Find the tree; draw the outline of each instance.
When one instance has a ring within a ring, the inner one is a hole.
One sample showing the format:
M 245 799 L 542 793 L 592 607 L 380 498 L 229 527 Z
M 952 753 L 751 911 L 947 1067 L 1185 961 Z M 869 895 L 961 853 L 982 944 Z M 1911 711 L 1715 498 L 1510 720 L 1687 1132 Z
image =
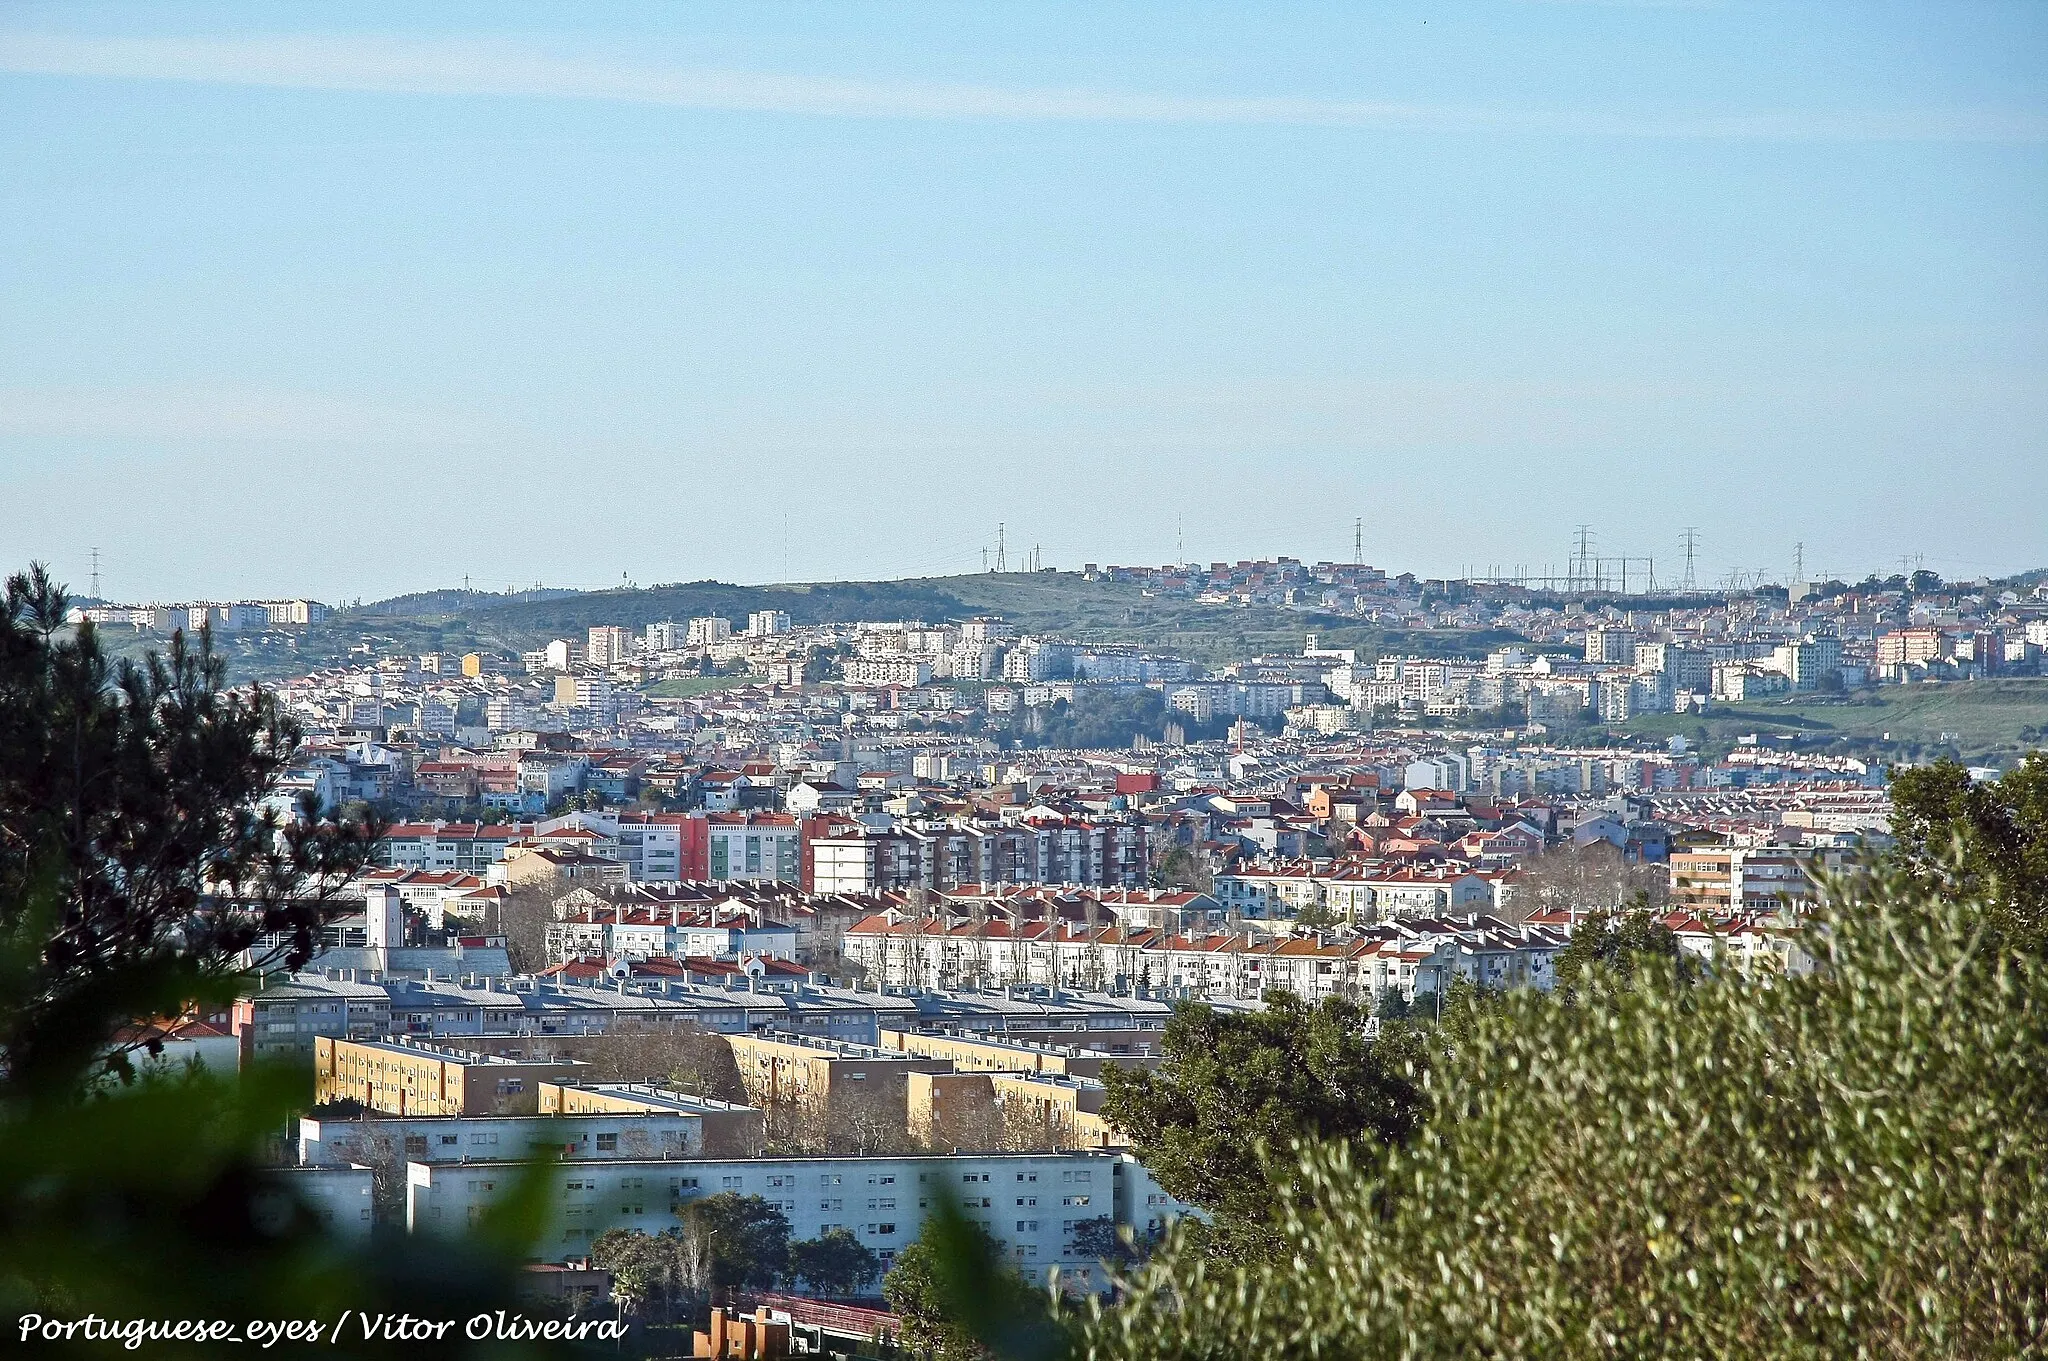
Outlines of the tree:
M 1525 989 L 1493 999 L 1434 1073 L 1437 1112 L 1421 1136 L 1371 1162 L 1340 1146 L 1308 1148 L 1275 1187 L 1283 1245 L 1265 1258 L 1224 1269 L 1176 1244 L 1138 1273 L 1126 1303 L 1089 1327 L 1088 1354 L 1103 1361 L 1255 1355 L 1661 1357 L 2011 1356 L 2037 1354 L 2048 1341 L 2048 1144 L 2040 1132 L 2048 1101 L 2048 975 L 2039 958 L 1983 934 L 1985 900 L 1931 894 L 1900 870 L 1831 888 L 1803 942 L 1819 964 L 1807 975 L 1717 973 L 1688 989 L 1628 986 L 1595 970 L 1574 1003 Z
M 584 1039 L 574 1054 L 588 1065 L 586 1077 L 594 1081 L 669 1084 L 693 1094 L 736 1103 L 746 1103 L 746 1093 L 729 1045 L 723 1038 L 687 1022 L 646 1029 L 622 1028 Z
M 194 647 L 175 634 L 164 656 L 115 665 L 89 625 L 66 628 L 64 595 L 39 568 L 9 579 L 0 600 L 0 1055 L 0 1313 L 105 1318 L 335 1319 L 344 1308 L 451 1318 L 516 1304 L 517 1264 L 531 1249 L 547 1204 L 545 1175 L 523 1176 L 463 1241 L 442 1244 L 379 1232 L 373 1250 L 353 1250 L 269 1174 L 270 1151 L 289 1113 L 311 1102 L 305 1074 L 252 1063 L 232 1078 L 133 1066 L 122 1030 L 201 1002 L 220 1006 L 258 981 L 241 967 L 246 952 L 268 969 L 304 963 L 341 887 L 367 859 L 376 827 L 341 823 L 279 793 L 299 735 L 272 698 L 260 690 L 230 692 L 204 631 Z
M 344 1136 L 335 1142 L 347 1161 L 371 1170 L 373 1211 L 376 1223 L 404 1225 L 409 1160 L 401 1140 L 393 1135 L 385 1122 L 362 1113 L 351 1125 Z
M 2048 953 L 2048 755 L 2032 753 L 1996 780 L 1976 782 L 1960 764 L 1948 758 L 1923 767 L 1895 771 L 1891 786 L 1894 844 L 1891 861 L 1927 890 L 1970 896 L 1987 902 L 1987 925 L 2020 948 L 2037 954 Z
M 789 1245 L 789 1276 L 818 1294 L 833 1297 L 859 1296 L 876 1280 L 881 1270 L 881 1259 L 846 1228 L 833 1228 L 814 1239 L 797 1241 Z
M 721 1290 L 739 1287 L 764 1289 L 771 1287 L 787 1268 L 791 1226 L 781 1210 L 759 1196 L 744 1196 L 735 1192 L 722 1192 L 691 1202 L 684 1210 L 686 1230 L 702 1237 L 708 1258 L 710 1285 Z
M 1402 1142 L 1417 1129 L 1430 1104 L 1421 1080 L 1431 1045 L 1425 1031 L 1384 1023 L 1378 1040 L 1367 1039 L 1369 1012 L 1358 1003 L 1333 997 L 1314 1004 L 1276 989 L 1263 1010 L 1242 1015 L 1221 1013 L 1194 1001 L 1177 1004 L 1162 1038 L 1163 1063 L 1150 1073 L 1118 1065 L 1105 1069 L 1104 1115 L 1128 1135 L 1140 1160 L 1165 1191 L 1215 1215 L 1221 1243 L 1230 1251 L 1250 1251 L 1269 1232 L 1271 1199 L 1260 1151 L 1283 1152 L 1295 1139 L 1336 1140 L 1373 1148 Z
M 633 1311 L 652 1321 L 696 1317 L 708 1300 L 711 1283 L 708 1251 L 703 1236 L 691 1229 L 669 1229 L 657 1235 L 616 1227 L 599 1235 L 591 1245 L 591 1262 L 613 1274 L 615 1292 L 631 1303 Z
M 881 1287 L 890 1309 L 904 1320 L 901 1342 L 915 1354 L 937 1361 L 984 1361 L 992 1355 L 1026 1361 L 1062 1355 L 1058 1325 L 1040 1297 L 1014 1271 L 983 1224 L 966 1218 L 950 1200 L 941 1199 L 916 1239 L 899 1252 Z
M 1093 1258 L 1111 1268 L 1120 1270 L 1138 1262 L 1140 1255 L 1136 1242 L 1121 1230 L 1112 1216 L 1102 1215 L 1076 1222 L 1071 1239 L 1075 1255 Z
M 551 962 L 547 946 L 548 927 L 555 921 L 553 902 L 568 887 L 556 876 L 544 881 L 526 883 L 510 888 L 494 912 L 493 931 L 506 937 L 509 961 L 516 972 L 532 972 L 548 967 Z
M 336 894 L 367 860 L 378 830 L 373 824 L 325 821 L 303 806 L 296 820 L 263 803 L 298 750 L 299 730 L 266 691 L 230 692 L 205 632 L 195 648 L 174 633 L 166 655 L 115 664 L 104 655 L 90 623 L 67 630 L 65 596 L 39 566 L 10 578 L 0 599 L 0 1056 L 0 1083 L 16 1092 L 62 1092 L 90 1065 L 126 1076 L 131 1044 L 116 1043 L 114 1033 L 128 1021 L 178 1013 L 194 999 L 231 997 L 245 951 L 274 940 L 269 967 L 298 967 L 311 956 Z M 139 1012 L 108 1007 L 117 993 Z
M 1195 848 L 1181 844 L 1174 844 L 1157 855 L 1154 865 L 1155 886 L 1169 889 L 1207 893 L 1213 891 L 1214 876 Z
M 1698 965 L 1684 953 L 1675 934 L 1640 904 L 1619 915 L 1599 911 L 1576 924 L 1566 948 L 1557 955 L 1554 965 L 1555 986 L 1562 997 L 1575 997 L 1591 970 L 1598 969 L 1626 984 L 1641 973 L 1666 981 L 1686 982 L 1698 977 Z
M 1641 894 L 1646 905 L 1661 903 L 1668 894 L 1668 874 L 1658 864 L 1629 864 L 1620 849 L 1602 838 L 1584 846 L 1560 845 L 1528 860 L 1514 881 L 1513 910 L 1522 917 L 1546 912 L 1566 912 L 1575 916 L 1598 911 L 1615 912 Z

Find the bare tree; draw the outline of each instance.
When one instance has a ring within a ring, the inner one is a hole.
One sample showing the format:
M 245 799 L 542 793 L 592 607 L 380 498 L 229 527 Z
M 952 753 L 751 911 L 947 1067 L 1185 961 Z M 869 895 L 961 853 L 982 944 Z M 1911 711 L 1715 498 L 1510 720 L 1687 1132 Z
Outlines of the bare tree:
M 515 971 L 529 973 L 545 968 L 551 963 L 548 948 L 548 927 L 556 921 L 552 902 L 562 887 L 556 880 L 524 884 L 510 890 L 490 914 L 492 933 L 506 937 L 509 960 Z
M 729 1045 L 720 1037 L 689 1023 L 644 1030 L 628 1028 L 588 1038 L 578 1048 L 577 1055 L 590 1065 L 587 1076 L 596 1081 L 670 1084 L 689 1093 L 725 1101 L 746 1102 L 747 1096 Z
M 1668 898 L 1668 873 L 1663 866 L 1652 863 L 1629 863 L 1620 849 L 1602 838 L 1584 846 L 1562 845 L 1529 860 L 1513 882 L 1511 914 L 1518 920 L 1546 912 L 1568 912 L 1577 917 L 1593 911 L 1617 911 L 1640 894 L 1651 908 L 1659 906 Z
M 401 1141 L 384 1122 L 373 1118 L 364 1118 L 351 1123 L 347 1133 L 336 1141 L 336 1148 L 352 1163 L 368 1168 L 372 1176 L 372 1204 L 375 1221 L 384 1224 L 404 1223 L 408 1158 Z

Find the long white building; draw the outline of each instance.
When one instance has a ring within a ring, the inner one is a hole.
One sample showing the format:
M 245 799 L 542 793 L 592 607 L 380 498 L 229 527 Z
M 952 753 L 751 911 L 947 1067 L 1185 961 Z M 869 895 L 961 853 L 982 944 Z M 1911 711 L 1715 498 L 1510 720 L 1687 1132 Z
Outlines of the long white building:
M 726 1192 L 763 1197 L 787 1216 L 794 1239 L 812 1239 L 832 1229 L 847 1229 L 887 1264 L 916 1237 L 942 1195 L 951 1195 L 969 1218 L 982 1225 L 1026 1280 L 1043 1281 L 1054 1267 L 1072 1288 L 1094 1291 L 1107 1287 L 1096 1259 L 1077 1250 L 1073 1236 L 1083 1222 L 1107 1216 L 1142 1237 L 1193 1211 L 1165 1193 L 1133 1157 L 1117 1152 L 1074 1152 L 590 1162 L 550 1169 L 526 1163 L 409 1163 L 406 1220 L 413 1233 L 462 1233 L 529 1174 L 554 1178 L 539 1253 L 555 1260 L 584 1255 L 596 1237 L 614 1227 L 656 1234 L 682 1225 L 684 1209 L 697 1198 Z

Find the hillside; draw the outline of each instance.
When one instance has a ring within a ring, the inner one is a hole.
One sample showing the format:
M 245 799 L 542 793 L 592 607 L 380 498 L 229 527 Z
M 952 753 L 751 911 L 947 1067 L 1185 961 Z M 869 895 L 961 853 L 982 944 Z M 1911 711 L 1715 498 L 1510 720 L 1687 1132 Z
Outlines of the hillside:
M 1972 762 L 2009 761 L 2025 750 L 2048 743 L 2048 678 L 2013 678 L 1940 685 L 1888 686 L 1840 700 L 1803 695 L 1792 703 L 1764 701 L 1714 710 L 1705 715 L 1652 715 L 1634 719 L 1619 730 L 1633 736 L 1662 737 L 1680 735 L 1718 751 L 1749 735 L 1794 735 L 1802 748 L 1837 751 L 1867 758 L 1921 760 L 1946 752 Z
M 915 619 L 937 622 L 998 614 L 1024 632 L 1057 633 L 1091 644 L 1133 644 L 1216 664 L 1263 652 L 1298 653 L 1306 632 L 1317 631 L 1325 646 L 1358 648 L 1367 657 L 1388 649 L 1437 655 L 1473 655 L 1518 638 L 1505 633 L 1393 632 L 1316 611 L 1259 606 L 1245 607 L 1150 597 L 1131 584 L 1087 580 L 1077 573 L 994 574 L 873 582 L 741 586 L 711 581 L 591 592 L 528 591 L 511 596 L 454 590 L 421 592 L 341 612 L 299 638 L 296 647 L 263 648 L 244 640 L 222 640 L 236 679 L 268 679 L 341 663 L 366 648 L 375 653 L 531 649 L 557 637 L 581 638 L 593 625 L 617 624 L 636 630 L 651 622 L 721 614 L 742 627 L 748 613 L 770 608 L 785 611 L 796 625 Z

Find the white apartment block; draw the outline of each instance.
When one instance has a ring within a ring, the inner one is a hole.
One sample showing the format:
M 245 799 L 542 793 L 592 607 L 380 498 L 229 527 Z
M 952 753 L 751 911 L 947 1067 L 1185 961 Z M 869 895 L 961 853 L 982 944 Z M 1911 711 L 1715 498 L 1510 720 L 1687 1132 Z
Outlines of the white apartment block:
M 731 621 L 722 617 L 710 616 L 695 618 L 688 621 L 685 643 L 686 647 L 706 647 L 730 638 L 732 631 Z
M 1108 1217 L 1144 1236 L 1192 1211 L 1162 1191 L 1138 1162 L 1124 1153 L 1093 1152 L 595 1162 L 540 1171 L 554 1180 L 538 1251 L 545 1260 L 585 1255 L 597 1236 L 615 1227 L 655 1234 L 683 1225 L 683 1210 L 697 1198 L 727 1192 L 764 1198 L 784 1213 L 795 1239 L 812 1239 L 837 1228 L 852 1232 L 887 1264 L 915 1238 L 943 1195 L 985 1229 L 1026 1280 L 1043 1281 L 1058 1267 L 1061 1280 L 1088 1292 L 1107 1288 L 1098 1262 L 1076 1250 L 1072 1235 L 1087 1220 Z M 464 1233 L 537 1168 L 519 1162 L 453 1164 L 416 1162 L 408 1164 L 407 1224 L 416 1234 Z
M 302 1117 L 299 1123 L 299 1161 L 304 1166 L 348 1166 L 385 1150 L 406 1161 L 433 1162 L 526 1159 L 542 1153 L 569 1161 L 640 1159 L 698 1156 L 704 1150 L 702 1116 L 682 1113 L 637 1113 L 444 1117 L 380 1117 L 363 1120 L 339 1120 Z
M 913 687 L 926 684 L 932 679 L 932 667 L 928 660 L 907 655 L 890 657 L 850 658 L 844 663 L 843 672 L 846 684 L 863 686 L 900 686 Z

